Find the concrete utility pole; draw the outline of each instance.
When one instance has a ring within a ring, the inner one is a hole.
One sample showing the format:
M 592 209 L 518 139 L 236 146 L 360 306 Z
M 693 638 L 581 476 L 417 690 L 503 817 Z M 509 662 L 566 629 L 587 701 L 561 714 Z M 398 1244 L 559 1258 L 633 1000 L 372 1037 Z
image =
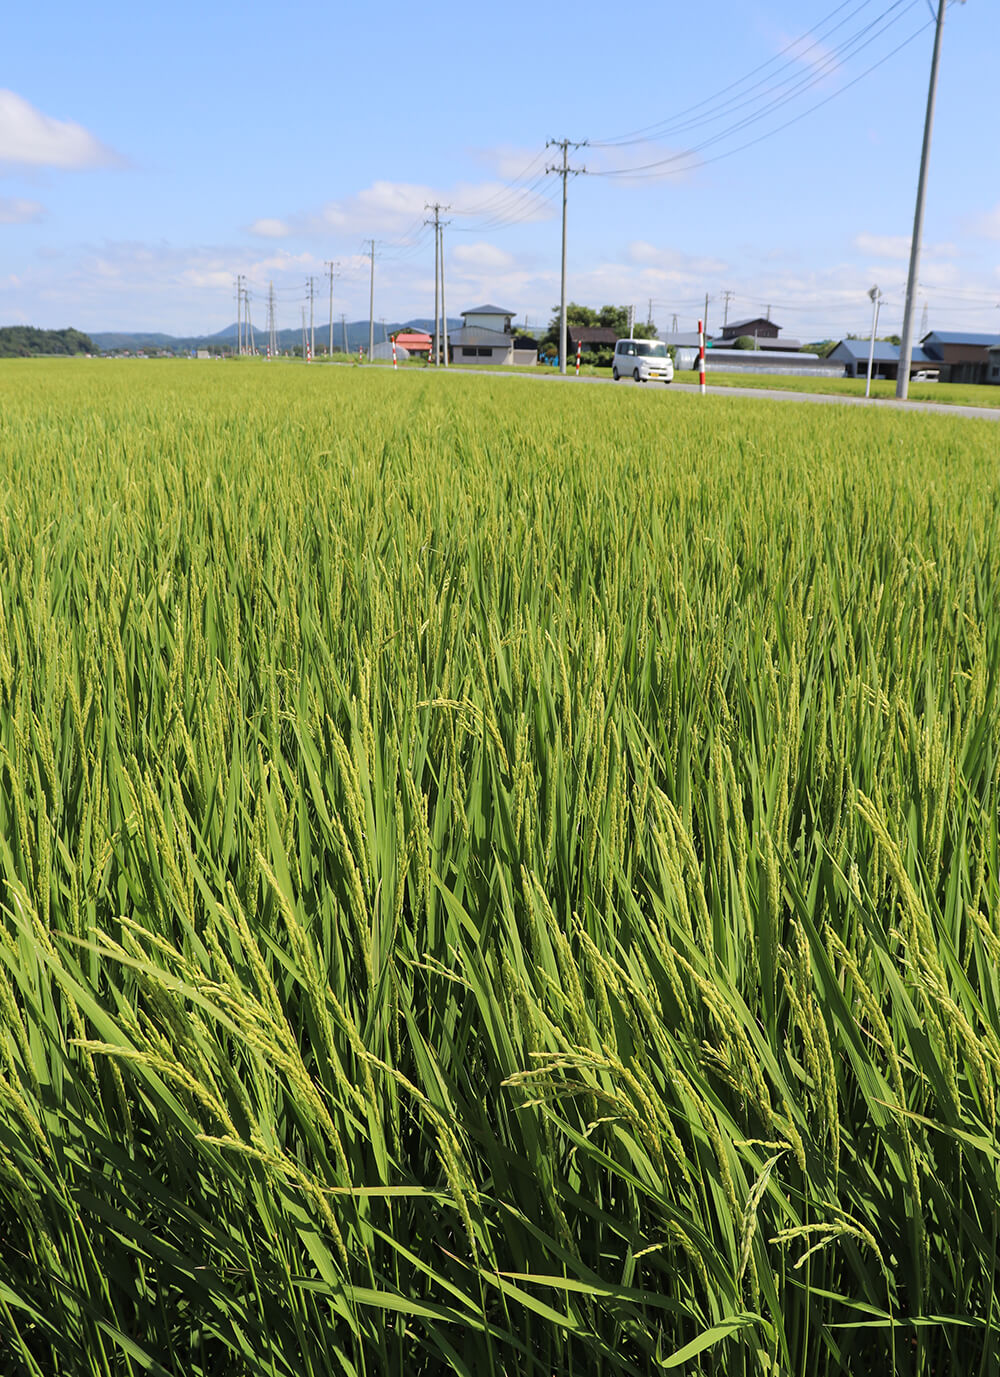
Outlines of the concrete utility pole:
M 374 344 L 374 273 L 375 251 L 375 241 L 373 237 L 368 241 L 370 245 L 370 304 L 368 362 L 371 362 Z
M 432 351 L 433 362 L 441 364 L 442 339 L 441 324 L 439 317 L 439 280 L 441 312 L 443 316 L 444 291 L 443 280 L 443 237 L 441 233 L 442 225 L 449 222 L 442 222 L 440 218 L 441 212 L 449 210 L 451 206 L 443 206 L 439 203 L 425 203 L 425 210 L 434 211 L 434 220 L 425 220 L 424 225 L 433 225 L 435 234 L 435 306 Z M 444 343 L 444 360 L 447 365 L 447 344 Z M 447 329 L 445 320 L 444 329 Z
M 709 295 L 707 292 L 705 298 L 703 322 L 703 332 L 706 342 L 708 338 L 708 319 Z
M 446 369 L 449 365 L 448 327 L 445 300 L 445 282 L 444 257 L 443 228 L 447 222 L 442 222 L 438 231 L 440 243 L 441 295 L 442 335 L 443 362 Z
M 567 183 L 569 175 L 579 175 L 586 172 L 586 168 L 571 169 L 568 165 L 568 151 L 570 147 L 577 149 L 586 145 L 587 140 L 580 143 L 564 140 L 547 140 L 546 147 L 554 146 L 562 149 L 562 165 L 546 166 L 546 173 L 556 173 L 562 177 L 562 243 L 561 268 L 560 325 L 559 366 L 561 375 L 566 375 L 567 328 L 566 309 L 567 207 Z
M 723 290 L 724 304 L 724 331 L 728 322 L 728 309 L 729 301 L 735 296 L 735 292 L 729 289 Z
M 325 261 L 325 265 L 328 269 L 329 273 L 329 329 L 328 356 L 332 358 L 333 348 L 333 306 L 334 282 L 336 274 L 336 270 L 339 266 L 339 262 Z
M 342 313 L 341 317 L 342 327 L 343 351 L 345 355 L 350 353 L 348 346 L 348 338 L 346 322 L 346 315 Z
M 315 278 L 311 276 L 307 280 L 307 285 L 309 296 L 309 326 L 310 356 L 315 357 L 314 305 L 315 282 Z
M 913 310 L 918 280 L 927 174 L 934 114 L 939 63 L 946 9 L 946 0 L 938 0 L 938 11 L 929 87 L 916 200 L 899 360 L 896 393 L 898 399 L 907 399 L 913 342 Z
M 277 346 L 276 313 L 275 297 L 273 281 L 269 285 L 268 314 L 268 358 L 276 358 L 278 353 Z

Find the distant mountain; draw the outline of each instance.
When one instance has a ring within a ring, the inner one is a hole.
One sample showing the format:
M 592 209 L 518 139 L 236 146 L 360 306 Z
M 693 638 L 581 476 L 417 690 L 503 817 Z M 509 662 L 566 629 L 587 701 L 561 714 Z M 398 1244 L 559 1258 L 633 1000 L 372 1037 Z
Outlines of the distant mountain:
M 211 335 L 177 337 L 155 332 L 97 332 L 89 335 L 96 349 L 103 353 L 130 353 L 151 351 L 187 354 L 200 348 L 214 352 L 230 352 L 237 346 L 238 328 L 235 322 Z M 344 324 L 335 320 L 333 338 L 334 352 L 343 352 L 346 328 L 347 353 L 356 353 L 359 348 L 367 349 L 369 337 L 369 321 L 363 320 Z M 433 322 L 428 318 L 416 318 L 404 322 L 376 322 L 374 332 L 375 344 L 401 329 L 433 330 Z M 277 332 L 278 350 L 283 353 L 300 349 L 302 344 L 302 327 L 295 329 L 284 329 Z M 329 322 L 316 322 L 315 335 L 317 354 L 326 350 L 329 340 Z M 259 354 L 267 353 L 267 332 L 255 326 L 253 330 L 254 344 Z M 461 328 L 461 318 L 448 318 L 448 330 Z

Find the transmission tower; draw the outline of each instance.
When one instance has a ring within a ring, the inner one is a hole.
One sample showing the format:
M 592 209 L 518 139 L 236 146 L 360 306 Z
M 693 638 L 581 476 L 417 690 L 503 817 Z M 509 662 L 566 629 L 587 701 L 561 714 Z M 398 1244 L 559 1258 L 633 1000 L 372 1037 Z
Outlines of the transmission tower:
M 272 281 L 269 285 L 268 310 L 268 358 L 276 358 L 278 353 L 277 344 L 276 313 L 274 285 Z

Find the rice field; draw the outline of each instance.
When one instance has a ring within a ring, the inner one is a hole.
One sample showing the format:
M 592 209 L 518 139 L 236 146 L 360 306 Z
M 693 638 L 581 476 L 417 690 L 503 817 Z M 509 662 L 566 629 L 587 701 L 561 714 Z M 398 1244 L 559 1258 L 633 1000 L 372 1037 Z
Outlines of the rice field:
M 0 1372 L 35 1377 L 317 1377 L 354 1375 L 805 1377 L 986 1377 L 1000 1367 L 998 1071 L 1000 1067 L 999 451 L 989 422 L 626 390 L 530 387 L 513 380 L 266 365 L 88 362 L 4 364 L 0 388 Z

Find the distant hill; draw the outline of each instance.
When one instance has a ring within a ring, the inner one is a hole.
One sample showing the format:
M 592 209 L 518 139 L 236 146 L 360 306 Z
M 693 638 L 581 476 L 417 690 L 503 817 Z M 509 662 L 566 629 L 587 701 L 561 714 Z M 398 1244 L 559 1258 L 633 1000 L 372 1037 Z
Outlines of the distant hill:
M 56 330 L 45 330 L 28 326 L 18 325 L 0 328 L 0 357 L 28 357 L 48 355 L 68 356 L 98 352 L 90 336 L 71 328 Z
M 235 349 L 239 337 L 236 322 L 211 335 L 178 337 L 152 332 L 97 332 L 90 337 L 96 350 L 103 353 L 167 352 L 174 354 L 187 354 L 199 349 L 228 353 Z M 364 320 L 346 323 L 347 352 L 355 354 L 360 347 L 367 349 L 369 334 L 369 321 Z M 296 328 L 277 331 L 278 349 L 283 353 L 302 348 L 302 329 Z M 385 322 L 385 338 L 401 329 L 431 330 L 433 323 L 429 318 L 417 318 L 402 322 Z M 329 339 L 329 323 L 316 321 L 315 332 L 317 354 L 325 352 Z M 339 321 L 334 322 L 334 352 L 343 351 L 345 326 Z M 254 342 L 259 353 L 267 353 L 267 332 L 254 326 Z M 383 340 L 383 324 L 379 321 L 375 325 L 374 336 L 376 344 Z M 461 328 L 461 318 L 448 318 L 448 330 Z

